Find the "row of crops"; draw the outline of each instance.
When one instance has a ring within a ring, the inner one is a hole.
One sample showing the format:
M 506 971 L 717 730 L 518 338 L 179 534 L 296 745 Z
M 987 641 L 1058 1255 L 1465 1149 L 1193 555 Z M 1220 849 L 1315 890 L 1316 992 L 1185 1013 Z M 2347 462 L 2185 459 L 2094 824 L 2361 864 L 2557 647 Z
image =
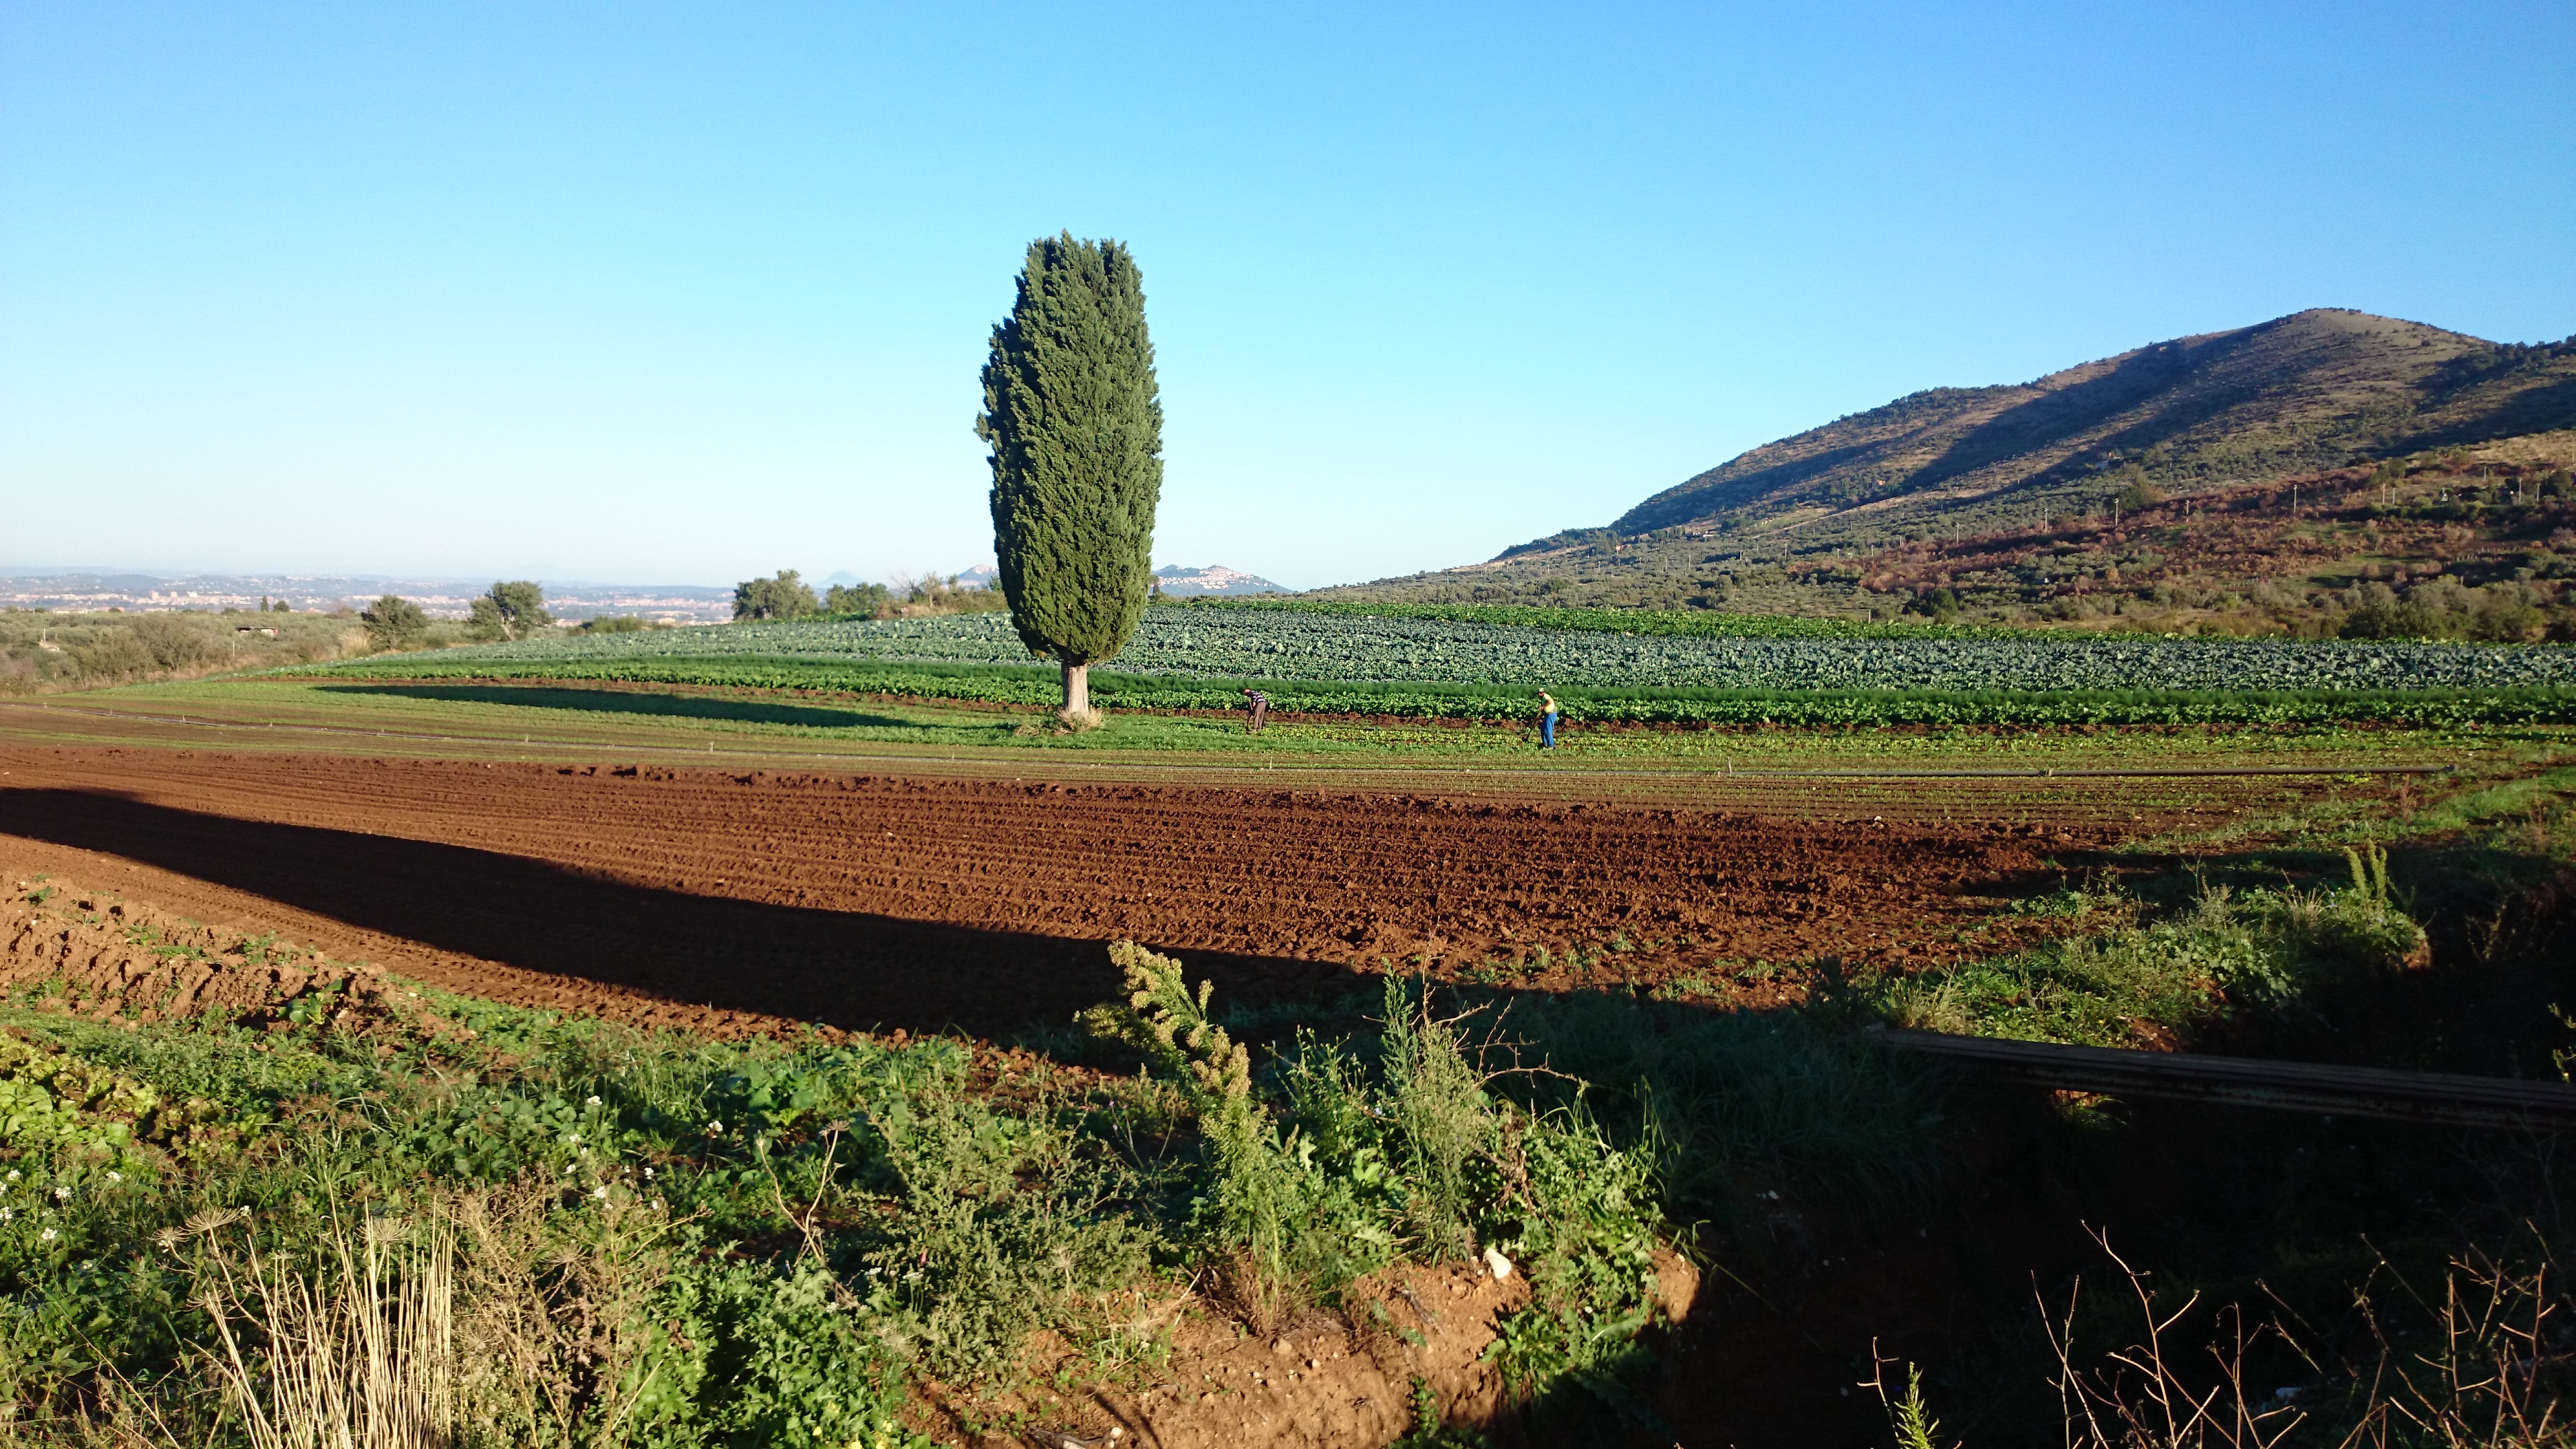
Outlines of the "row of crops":
M 2547 646 L 2505 647 L 2400 641 L 2197 640 L 2144 637 L 1822 638 L 1627 636 L 1442 619 L 1166 606 L 1149 610 L 1134 640 L 1108 667 L 1127 674 L 1181 678 L 1489 686 L 1520 689 L 1985 690 L 2349 690 L 2526 688 L 2576 685 L 2576 650 Z M 1031 659 L 1004 614 L 980 614 L 903 620 L 729 625 L 484 645 L 444 652 L 441 662 L 564 664 L 737 657 L 858 663 L 1025 664 Z
M 1130 648 L 1094 675 L 1094 695 L 1109 708 L 1218 709 L 1235 705 L 1241 684 L 1258 682 L 1282 711 L 1498 719 L 1528 714 L 1536 689 L 1550 689 L 1577 719 L 1724 724 L 2224 723 L 2380 719 L 2432 723 L 2576 720 L 2576 650 L 2403 642 L 2216 641 L 2119 637 L 1739 637 L 1637 636 L 1458 619 L 1364 616 L 1307 610 L 1167 606 L 1151 609 Z M 1003 615 L 964 615 L 912 620 L 750 624 L 488 645 L 338 665 L 332 672 L 405 677 L 516 677 L 803 689 L 1032 704 L 1054 701 L 1054 669 L 1033 663 Z
M 2430 726 L 2576 722 L 2576 688 L 2236 691 L 2113 690 L 2009 691 L 1595 689 L 1567 686 L 1551 691 L 1571 718 L 1579 721 L 1749 726 L 2326 724 L 2362 720 Z M 808 691 L 1045 706 L 1060 698 L 1055 671 L 1027 666 L 827 662 L 794 659 L 666 657 L 620 661 L 453 661 L 443 656 L 370 660 L 322 669 L 332 675 L 407 679 L 592 681 Z M 1281 680 L 1190 680 L 1110 672 L 1092 675 L 1092 699 L 1112 710 L 1234 710 L 1242 683 L 1258 683 L 1281 713 L 1476 720 L 1527 719 L 1537 708 L 1529 691 L 1482 686 Z

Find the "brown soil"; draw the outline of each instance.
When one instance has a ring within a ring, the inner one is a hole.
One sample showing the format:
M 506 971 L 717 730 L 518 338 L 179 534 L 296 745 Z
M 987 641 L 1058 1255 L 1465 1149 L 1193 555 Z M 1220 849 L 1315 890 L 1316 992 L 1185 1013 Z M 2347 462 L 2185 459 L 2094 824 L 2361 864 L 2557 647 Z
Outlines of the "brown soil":
M 312 1021 L 363 1034 L 381 1029 L 436 1036 L 451 1029 L 381 967 L 340 962 L 267 933 L 256 935 L 181 919 L 153 907 L 56 881 L 38 882 L 19 876 L 0 900 L 0 996 L 41 989 L 38 1007 L 135 1024 L 218 1015 L 242 1023 L 283 1027 L 298 1002 L 310 1004 Z
M 993 1032 L 1067 1017 L 1116 989 L 1100 943 L 1130 937 L 1176 953 L 1232 994 L 1297 997 L 1350 984 L 1352 970 L 1417 960 L 1446 975 L 1546 946 L 1552 966 L 1510 968 L 1512 984 L 1537 989 L 1663 981 L 1724 959 L 1928 961 L 1960 951 L 1957 934 L 1993 908 L 1978 895 L 2044 888 L 2091 839 L 2043 827 L 1789 821 L 1710 811 L 1498 803 L 1305 792 L 833 776 L 0 746 L 0 867 L 19 877 L 49 870 L 214 921 L 283 930 L 342 959 L 369 960 L 439 985 L 496 999 L 718 1031 L 759 1030 L 786 1021 Z M 1566 958 L 1617 939 L 1635 949 Z
M 1513 1404 L 1499 1371 L 1484 1361 L 1502 1315 L 1529 1302 L 1527 1283 L 1516 1271 L 1499 1282 L 1480 1266 L 1393 1267 L 1350 1285 L 1341 1312 L 1314 1312 L 1273 1335 L 1247 1335 L 1232 1319 L 1187 1308 L 1188 1294 L 1168 1305 L 1171 1358 L 1124 1384 L 1093 1383 L 1063 1394 L 1036 1387 L 990 1400 L 950 1399 L 933 1392 L 929 1409 L 940 1434 L 994 1449 L 1016 1444 L 1136 1445 L 1141 1449 L 1326 1449 L 1392 1443 L 1415 1425 L 1414 1381 L 1423 1382 L 1441 1422 L 1458 1426 L 1518 1428 Z M 1662 1307 L 1668 1319 L 1687 1319 L 1699 1280 L 1695 1269 L 1663 1253 Z M 1065 1365 L 1081 1375 L 1089 1366 L 1068 1355 Z M 1018 1425 L 1015 1432 L 996 1432 L 996 1420 Z
M 23 749 L 208 751 L 242 758 L 311 755 L 584 766 L 606 761 L 736 773 L 897 772 L 910 777 L 1243 790 L 1264 798 L 1278 793 L 1423 797 L 1453 803 L 1613 805 L 1831 820 L 2041 824 L 2090 839 L 2103 830 L 2147 833 L 2298 807 L 2321 794 L 2347 794 L 2357 787 L 2322 776 L 2118 778 L 1764 774 L 1760 760 L 1558 759 L 1286 758 L 1161 751 L 925 746 L 742 734 L 715 739 L 702 730 L 663 730 L 624 721 L 604 734 L 530 719 L 531 730 L 474 734 L 392 731 L 281 713 L 247 681 L 240 696 L 215 703 L 154 700 L 138 710 L 102 694 L 67 703 L 0 702 L 0 735 Z M 2443 763 L 2449 759 L 2410 751 L 2368 763 Z M 2127 732 L 2087 726 L 2059 731 L 2072 737 Z

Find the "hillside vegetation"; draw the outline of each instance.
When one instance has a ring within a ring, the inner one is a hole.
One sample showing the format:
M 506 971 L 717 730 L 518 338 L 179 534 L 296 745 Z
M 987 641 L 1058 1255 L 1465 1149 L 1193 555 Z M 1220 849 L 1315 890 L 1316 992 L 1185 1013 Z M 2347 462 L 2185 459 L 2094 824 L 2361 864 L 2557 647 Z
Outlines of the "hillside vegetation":
M 2439 493 L 2462 472 L 2489 488 L 2502 476 L 2535 489 L 2575 459 L 2576 343 L 2497 344 L 2435 328 L 2351 311 L 2312 310 L 2244 329 L 2167 341 L 2013 386 L 1931 389 L 1753 450 L 1637 504 L 1606 527 L 1572 530 L 1511 549 L 1483 564 L 1323 591 L 1324 596 L 1422 602 L 1529 602 L 1869 616 L 1901 610 L 1922 588 L 1888 599 L 1814 567 L 1969 539 L 2031 535 L 2149 505 L 2313 478 L 2349 489 L 2351 471 L 2398 459 Z M 1998 620 L 2046 598 L 1981 599 L 1980 606 Z M 2205 583 L 2222 591 L 2267 576 L 2242 570 Z M 2309 525 L 2336 528 L 2359 520 L 2309 517 Z
M 230 610 L 216 614 L 189 612 L 64 612 L 10 609 L 0 612 L 0 694 L 103 686 L 137 681 L 327 661 L 366 651 L 368 637 L 354 614 Z

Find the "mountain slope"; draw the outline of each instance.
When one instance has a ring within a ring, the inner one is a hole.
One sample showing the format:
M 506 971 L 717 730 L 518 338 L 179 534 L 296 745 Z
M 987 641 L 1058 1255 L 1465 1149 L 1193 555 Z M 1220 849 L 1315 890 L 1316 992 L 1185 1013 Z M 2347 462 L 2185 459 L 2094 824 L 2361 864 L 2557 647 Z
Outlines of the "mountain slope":
M 2506 349 L 2463 334 L 2357 312 L 2315 309 L 2235 331 L 2180 338 L 2074 367 L 2019 386 L 1931 390 L 1751 451 L 1643 502 L 1610 526 L 1631 535 L 1769 505 L 1915 512 L 2006 493 L 2059 494 L 2123 463 L 2136 463 L 2166 489 L 2252 479 L 2387 453 L 2576 425 L 2576 369 L 2558 349 Z
M 1515 600 L 1729 607 L 1748 578 L 1793 561 L 2050 524 L 2109 510 L 2117 497 L 2190 494 L 2576 425 L 2576 341 L 2538 346 L 2502 345 L 2433 327 L 2351 311 L 2318 308 L 2249 327 L 2157 343 L 2017 385 L 1930 389 L 1754 449 L 1642 501 L 1605 528 L 1577 529 L 1507 550 L 1491 562 L 1322 592 L 1350 597 Z

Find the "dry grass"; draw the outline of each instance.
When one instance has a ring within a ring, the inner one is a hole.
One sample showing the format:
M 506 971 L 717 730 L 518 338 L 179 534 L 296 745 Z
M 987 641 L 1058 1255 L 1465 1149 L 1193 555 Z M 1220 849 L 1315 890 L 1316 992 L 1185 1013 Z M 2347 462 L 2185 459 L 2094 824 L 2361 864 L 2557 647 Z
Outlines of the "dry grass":
M 2275 1321 L 2250 1326 L 2241 1305 L 2228 1304 L 2216 1313 L 2214 1334 L 2198 1356 L 2177 1350 L 2172 1338 L 2201 1302 L 2196 1292 L 2177 1305 L 2161 1303 L 2149 1280 L 2099 1237 L 2138 1313 L 2139 1335 L 2096 1366 L 2079 1367 L 2075 1325 L 2082 1285 L 2070 1291 L 2062 1311 L 2040 1304 L 2054 1355 L 2068 1449 L 2272 1449 L 2310 1443 L 2357 1449 L 2563 1449 L 2576 1443 L 2565 1405 L 2569 1359 L 2558 1319 L 2565 1300 L 2547 1264 L 2520 1270 L 2478 1251 L 2451 1258 L 2436 1294 L 2422 1294 L 2391 1267 L 2355 1292 L 2363 1347 L 2349 1359 L 2329 1359 L 2316 1333 Z M 2268 1338 L 2307 1363 L 2319 1385 L 2264 1393 L 2248 1390 L 2247 1358 Z M 2410 1332 L 2391 1324 L 2388 1309 L 2409 1310 L 2425 1326 Z
M 230 1230 L 242 1218 L 229 1212 L 190 1225 L 212 1245 L 197 1302 L 213 1322 L 222 1348 L 216 1372 L 255 1449 L 446 1449 L 456 1422 L 455 1241 L 446 1225 L 386 1217 L 366 1217 L 354 1243 L 346 1230 L 327 1239 L 328 1255 L 305 1272 L 284 1253 L 264 1253 L 251 1232 L 234 1242 Z
M 445 1449 L 461 1443 L 616 1444 L 651 1376 L 634 1371 L 651 1345 L 648 1306 L 669 1275 L 668 1218 L 636 1203 L 603 1203 L 569 1234 L 542 1186 L 455 1194 L 426 1204 L 411 1217 L 367 1216 L 358 1232 L 337 1231 L 325 1240 L 320 1261 L 300 1266 L 285 1252 L 263 1250 L 238 1213 L 215 1213 L 166 1238 L 201 1237 L 207 1244 L 196 1302 L 214 1324 L 219 1345 L 211 1372 L 255 1449 Z
M 469 1354 L 459 1382 L 469 1422 L 480 1438 L 519 1443 L 616 1443 L 651 1378 L 634 1370 L 652 1345 L 649 1306 L 670 1273 L 669 1218 L 616 1192 L 570 1222 L 548 1211 L 556 1191 L 551 1186 L 524 1186 L 502 1191 L 459 1194 L 447 1200 L 447 1215 L 466 1250 L 457 1275 L 463 1301 L 456 1320 Z

